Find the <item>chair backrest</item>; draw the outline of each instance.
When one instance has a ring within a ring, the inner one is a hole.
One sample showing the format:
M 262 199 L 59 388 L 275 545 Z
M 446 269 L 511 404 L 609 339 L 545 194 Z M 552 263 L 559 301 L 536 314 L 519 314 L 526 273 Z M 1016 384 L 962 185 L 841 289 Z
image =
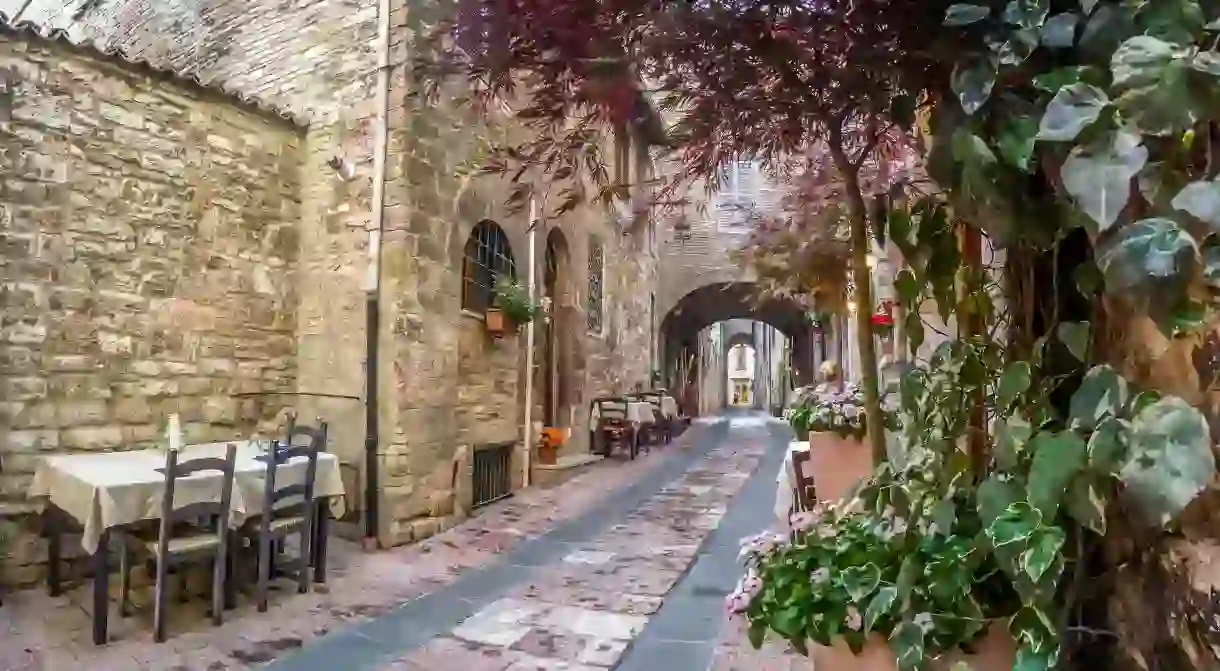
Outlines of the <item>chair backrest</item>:
M 811 511 L 816 503 L 816 489 L 813 477 L 807 474 L 811 463 L 811 456 L 809 452 L 804 450 L 794 450 L 792 454 L 791 462 L 793 473 L 791 474 L 794 493 L 793 501 L 798 511 Z
M 313 503 L 318 455 L 326 449 L 328 426 L 327 422 L 321 422 L 317 428 L 297 425 L 295 416 L 290 414 L 284 440 L 274 442 L 267 458 L 262 525 L 267 528 L 273 518 L 299 515 Z M 306 457 L 306 471 L 303 481 L 281 486 L 277 477 L 280 466 L 298 457 Z M 280 502 L 299 496 L 299 501 L 286 506 Z
M 592 405 L 596 410 L 597 417 L 602 420 L 610 419 L 625 420 L 627 415 L 627 406 L 628 400 L 623 397 L 601 397 L 593 400 Z
M 179 461 L 180 455 L 179 450 L 167 450 L 164 470 L 164 494 L 159 525 L 159 542 L 164 553 L 176 521 L 207 519 L 215 523 L 217 533 L 224 534 L 227 530 L 230 516 L 236 458 L 236 444 L 228 443 L 224 459 L 209 457 Z M 174 505 L 177 481 L 203 471 L 217 471 L 222 475 L 221 495 L 219 500 L 193 502 L 180 507 Z

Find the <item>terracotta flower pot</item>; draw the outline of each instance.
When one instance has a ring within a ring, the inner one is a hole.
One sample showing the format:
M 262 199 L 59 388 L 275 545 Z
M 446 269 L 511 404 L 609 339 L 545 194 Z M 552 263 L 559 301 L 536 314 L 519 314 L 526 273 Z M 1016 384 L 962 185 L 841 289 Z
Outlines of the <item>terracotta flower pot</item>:
M 809 464 L 819 500 L 832 501 L 841 499 L 848 495 L 858 482 L 871 474 L 873 467 L 871 452 L 863 440 L 856 438 L 844 438 L 829 432 L 811 432 L 809 436 L 810 450 L 810 459 Z
M 485 322 L 487 332 L 495 336 L 503 334 L 506 329 L 506 319 L 504 313 L 498 308 L 488 308 L 485 313 Z
M 846 644 L 840 640 L 830 647 L 811 645 L 810 651 L 814 669 L 818 671 L 898 671 L 898 665 L 894 654 L 887 641 L 882 636 L 873 635 L 859 655 L 855 655 Z M 955 663 L 965 661 L 972 671 L 1011 671 L 1015 662 L 1016 650 L 1015 643 L 1002 622 L 997 621 L 992 623 L 987 632 L 974 646 L 974 654 L 967 654 L 960 650 L 956 650 L 937 659 L 932 666 L 933 671 L 949 671 Z

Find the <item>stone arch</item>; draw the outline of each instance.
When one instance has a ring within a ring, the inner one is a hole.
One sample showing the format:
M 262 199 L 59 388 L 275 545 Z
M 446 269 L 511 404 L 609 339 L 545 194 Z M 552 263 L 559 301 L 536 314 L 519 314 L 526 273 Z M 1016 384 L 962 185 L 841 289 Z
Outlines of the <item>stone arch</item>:
M 679 390 L 690 387 L 698 378 L 698 371 L 693 371 L 689 363 L 700 331 L 716 323 L 736 319 L 747 319 L 769 324 L 791 340 L 794 381 L 798 385 L 812 383 L 814 361 L 810 336 L 812 324 L 806 307 L 796 299 L 764 296 L 756 283 L 747 281 L 708 282 L 693 289 L 675 301 L 664 316 L 661 325 L 664 357 L 669 385 Z M 753 347 L 752 334 L 742 333 Z M 684 403 L 689 406 L 694 402 L 687 398 Z

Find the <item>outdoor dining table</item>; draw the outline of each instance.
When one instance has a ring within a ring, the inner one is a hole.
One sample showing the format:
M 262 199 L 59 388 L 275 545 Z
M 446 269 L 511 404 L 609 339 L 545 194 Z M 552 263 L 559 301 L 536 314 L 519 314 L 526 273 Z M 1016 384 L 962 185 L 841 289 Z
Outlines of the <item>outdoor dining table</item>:
M 663 396 L 661 399 L 661 409 L 663 416 L 669 419 L 674 419 L 678 417 L 678 410 L 676 400 L 670 396 Z
M 92 555 L 94 642 L 99 645 L 106 643 L 109 602 L 109 542 L 112 531 L 159 518 L 164 494 L 164 468 L 166 456 L 163 448 L 129 451 L 47 456 L 38 465 L 28 495 L 45 499 L 44 521 L 49 542 L 48 588 L 52 596 L 60 594 L 60 565 L 64 516 L 73 519 L 82 527 L 81 546 Z M 229 441 L 185 446 L 180 450 L 180 460 L 221 457 L 229 442 L 237 445 L 234 486 L 231 499 L 232 522 L 235 526 L 262 512 L 267 457 L 263 442 L 254 441 Z M 338 458 L 331 453 L 318 454 L 314 488 L 318 503 L 316 541 L 311 554 L 315 582 L 325 582 L 325 558 L 329 516 L 343 516 L 345 507 L 344 490 Z M 192 503 L 219 500 L 223 481 L 218 471 L 202 471 L 176 481 L 174 507 L 179 508 Z M 304 481 L 308 459 L 296 458 L 277 467 L 277 484 L 291 485 Z
M 639 424 L 651 423 L 655 421 L 654 409 L 655 407 L 652 403 L 644 401 L 635 401 L 627 403 L 627 420 L 632 423 Z

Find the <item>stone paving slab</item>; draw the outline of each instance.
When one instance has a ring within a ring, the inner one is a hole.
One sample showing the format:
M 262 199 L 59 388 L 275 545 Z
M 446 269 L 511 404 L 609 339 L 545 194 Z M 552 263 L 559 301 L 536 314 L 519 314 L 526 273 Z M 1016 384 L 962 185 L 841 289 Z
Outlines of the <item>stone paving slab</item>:
M 170 606 L 170 640 L 160 645 L 153 643 L 148 617 L 119 618 L 115 608 L 110 614 L 111 642 L 100 649 L 91 643 L 87 585 L 52 599 L 41 588 L 7 595 L 0 611 L 0 668 L 4 671 L 135 671 L 145 669 L 164 671 L 216 671 L 254 667 L 284 656 L 321 636 L 345 636 L 350 625 L 396 611 L 401 605 L 447 587 L 469 572 L 495 563 L 531 539 L 569 524 L 675 459 L 681 459 L 697 435 L 716 430 L 714 425 L 689 431 L 672 445 L 637 461 L 606 460 L 555 488 L 523 490 L 513 498 L 492 505 L 466 523 L 412 546 L 365 555 L 355 544 L 332 540 L 328 584 L 304 596 L 288 588 L 272 594 L 270 612 L 258 614 L 247 601 L 225 615 L 225 623 L 216 629 L 203 617 L 201 600 Z M 473 671 L 482 667 L 447 664 L 426 669 L 449 668 Z M 531 663 L 518 654 L 510 663 Z
M 615 669 L 647 627 L 691 566 L 711 529 L 718 525 L 749 474 L 759 466 L 769 445 L 765 432 L 732 432 L 729 440 L 694 463 L 681 478 L 661 490 L 595 538 L 575 548 L 551 564 L 534 568 L 524 585 L 509 592 L 504 599 L 488 605 L 422 649 L 408 652 L 385 668 L 402 669 L 424 668 L 436 658 L 436 649 L 449 650 L 478 646 L 482 658 L 495 660 L 488 669 Z M 710 614 L 717 629 L 723 618 L 722 599 L 717 599 Z M 704 671 L 690 666 L 664 666 L 675 671 Z M 710 660 L 711 652 L 705 650 L 702 657 Z

